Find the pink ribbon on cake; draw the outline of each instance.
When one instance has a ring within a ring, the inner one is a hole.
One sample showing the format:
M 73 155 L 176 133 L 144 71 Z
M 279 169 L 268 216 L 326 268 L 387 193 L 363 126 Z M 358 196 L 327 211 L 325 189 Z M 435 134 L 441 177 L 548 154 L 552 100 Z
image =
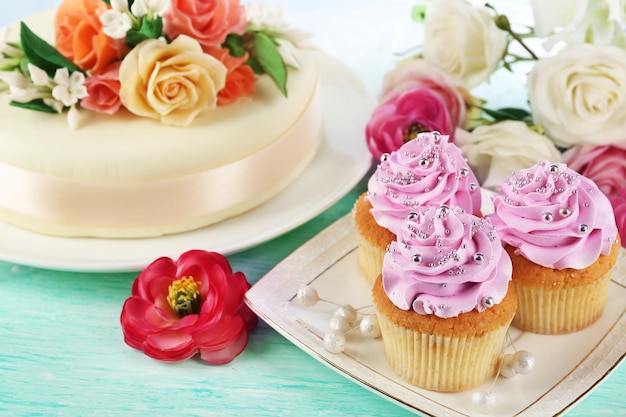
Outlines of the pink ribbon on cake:
M 96 182 L 85 182 L 42 174 L 0 163 L 0 177 L 5 179 L 0 191 L 0 210 L 7 221 L 21 227 L 46 233 L 67 236 L 125 237 L 125 230 L 128 236 L 152 236 L 189 230 L 213 223 L 243 212 L 268 200 L 284 188 L 300 174 L 314 157 L 321 140 L 321 127 L 320 93 L 317 91 L 302 116 L 282 137 L 263 149 L 241 160 L 202 172 L 168 179 L 130 183 Z

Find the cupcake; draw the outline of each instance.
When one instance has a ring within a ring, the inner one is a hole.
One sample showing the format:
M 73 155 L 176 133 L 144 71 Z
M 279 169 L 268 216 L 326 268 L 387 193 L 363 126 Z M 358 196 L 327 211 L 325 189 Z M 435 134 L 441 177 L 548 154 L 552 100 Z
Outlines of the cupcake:
M 477 179 L 457 147 L 449 141 L 449 136 L 442 135 L 437 132 L 421 133 L 414 139 L 406 143 L 398 150 L 389 154 L 384 154 L 376 170 L 368 182 L 368 191 L 360 196 L 355 204 L 354 213 L 355 227 L 358 245 L 358 261 L 362 274 L 372 284 L 381 271 L 383 258 L 387 246 L 396 239 L 396 234 L 403 226 L 404 220 L 409 213 L 421 207 L 444 204 L 458 206 L 471 213 L 479 214 L 482 201 Z
M 453 392 L 467 390 L 483 383 L 497 372 L 506 334 L 517 307 L 517 296 L 510 282 L 512 264 L 494 228 L 488 220 L 474 216 L 460 208 L 444 206 L 421 208 L 408 216 L 403 229 L 385 254 L 383 268 L 372 289 L 373 301 L 381 331 L 387 360 L 395 372 L 407 382 L 425 389 L 444 392 Z
M 600 317 L 605 307 L 611 271 L 616 261 L 620 245 L 612 207 L 608 199 L 591 180 L 575 172 L 562 163 L 557 164 L 541 161 L 533 167 L 512 174 L 501 184 L 499 193 L 493 197 L 494 212 L 488 216 L 497 229 L 513 264 L 513 282 L 518 293 L 519 309 L 512 324 L 523 330 L 543 334 L 561 334 L 574 332 L 589 326 Z

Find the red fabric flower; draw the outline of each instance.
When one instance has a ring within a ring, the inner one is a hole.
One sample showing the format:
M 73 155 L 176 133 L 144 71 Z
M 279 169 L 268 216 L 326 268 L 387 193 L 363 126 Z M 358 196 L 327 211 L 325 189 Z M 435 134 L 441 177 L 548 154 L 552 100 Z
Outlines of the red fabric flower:
M 243 273 L 239 272 L 234 273 L 225 257 L 217 253 L 193 249 L 181 255 L 177 262 L 167 257 L 159 258 L 142 271 L 133 284 L 132 295 L 124 304 L 120 318 L 125 341 L 129 346 L 143 351 L 147 356 L 163 361 L 174 362 L 187 360 L 199 352 L 202 360 L 214 364 L 224 364 L 231 361 L 244 350 L 248 340 L 248 332 L 257 326 L 257 318 L 243 301 L 244 294 L 250 287 Z
M 423 132 L 438 131 L 445 135 L 450 135 L 450 140 L 453 141 L 454 127 L 449 113 L 439 96 L 427 89 L 419 87 L 410 89 L 405 92 L 390 92 L 383 101 L 374 111 L 366 127 L 366 137 L 367 145 L 374 158 L 379 159 L 383 153 L 390 153 L 398 149 L 406 142 L 416 137 L 418 133 Z

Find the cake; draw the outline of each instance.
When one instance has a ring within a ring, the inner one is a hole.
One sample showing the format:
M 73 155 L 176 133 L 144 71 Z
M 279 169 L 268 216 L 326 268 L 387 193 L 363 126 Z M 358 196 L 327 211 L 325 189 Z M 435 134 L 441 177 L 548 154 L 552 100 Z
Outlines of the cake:
M 68 237 L 83 236 L 110 238 L 132 238 L 157 236 L 194 230 L 242 213 L 269 200 L 297 178 L 314 158 L 322 139 L 317 52 L 294 48 L 291 55 L 298 60 L 298 70 L 289 66 L 285 92 L 281 92 L 270 75 L 258 75 L 253 95 L 199 114 L 185 127 L 167 125 L 148 117 L 140 117 L 123 108 L 113 115 L 81 110 L 80 125 L 74 131 L 68 127 L 67 119 L 61 115 L 30 111 L 3 102 L 0 106 L 0 124 L 4 128 L 0 140 L 0 220 L 39 233 Z M 49 12 L 27 18 L 25 24 L 51 45 L 55 39 L 53 24 L 56 14 Z M 21 32 L 17 26 L 11 27 L 11 35 L 15 37 Z
M 497 373 L 506 333 L 517 307 L 517 297 L 514 287 L 509 284 L 511 277 L 511 262 L 494 228 L 488 220 L 474 216 L 460 208 L 442 205 L 419 209 L 407 217 L 404 227 L 385 255 L 383 268 L 372 289 L 373 301 L 381 331 L 387 360 L 395 372 L 406 381 L 424 389 L 445 392 L 463 391 L 479 385 Z
M 396 235 L 404 225 L 404 220 L 409 213 L 423 206 L 446 204 L 458 206 L 474 214 L 480 213 L 482 196 L 476 178 L 457 147 L 449 141 L 449 136 L 433 132 L 424 132 L 406 143 L 396 151 L 383 155 L 380 163 L 368 182 L 368 191 L 360 196 L 355 204 L 354 210 L 355 228 L 357 237 L 359 266 L 365 278 L 372 284 L 381 271 L 383 259 L 387 246 L 396 239 Z
M 591 180 L 568 168 L 566 164 L 541 161 L 532 167 L 512 174 L 501 184 L 499 193 L 493 197 L 494 213 L 488 216 L 495 226 L 511 257 L 513 265 L 513 281 L 519 298 L 519 308 L 512 325 L 527 331 L 543 334 L 560 334 L 569 333 L 588 327 L 600 317 L 605 307 L 612 268 L 616 262 L 620 245 L 612 208 L 607 198 Z

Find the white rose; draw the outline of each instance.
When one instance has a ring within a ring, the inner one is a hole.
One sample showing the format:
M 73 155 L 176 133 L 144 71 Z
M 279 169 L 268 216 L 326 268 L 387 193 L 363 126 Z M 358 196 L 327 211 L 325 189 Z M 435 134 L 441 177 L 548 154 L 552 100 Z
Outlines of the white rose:
M 502 181 L 514 171 L 532 167 L 538 160 L 548 160 L 552 162 L 560 162 L 561 155 L 552 142 L 546 137 L 535 132 L 522 122 L 509 120 L 491 125 L 483 125 L 478 127 L 471 132 L 459 129 L 455 133 L 455 143 L 461 150 L 482 186 L 493 189 L 497 188 Z
M 558 146 L 569 147 L 578 144 L 605 145 L 623 139 L 626 131 L 626 51 L 613 46 L 593 46 L 586 43 L 563 49 L 555 56 L 538 61 L 528 76 L 528 91 L 534 122 L 543 126 L 547 134 Z
M 573 45 L 587 42 L 602 45 L 612 44 L 620 46 L 625 45 L 623 27 L 626 22 L 626 0 L 530 0 L 533 12 L 535 33 L 541 37 L 550 36 L 545 46 L 550 50 L 558 41 L 564 41 L 569 45 Z
M 463 0 L 434 0 L 427 10 L 424 22 L 424 46 L 423 55 L 425 59 L 436 64 L 452 76 L 463 86 L 470 89 L 489 79 L 502 57 L 508 41 L 508 34 L 496 27 L 492 17 L 486 9 L 474 7 Z

